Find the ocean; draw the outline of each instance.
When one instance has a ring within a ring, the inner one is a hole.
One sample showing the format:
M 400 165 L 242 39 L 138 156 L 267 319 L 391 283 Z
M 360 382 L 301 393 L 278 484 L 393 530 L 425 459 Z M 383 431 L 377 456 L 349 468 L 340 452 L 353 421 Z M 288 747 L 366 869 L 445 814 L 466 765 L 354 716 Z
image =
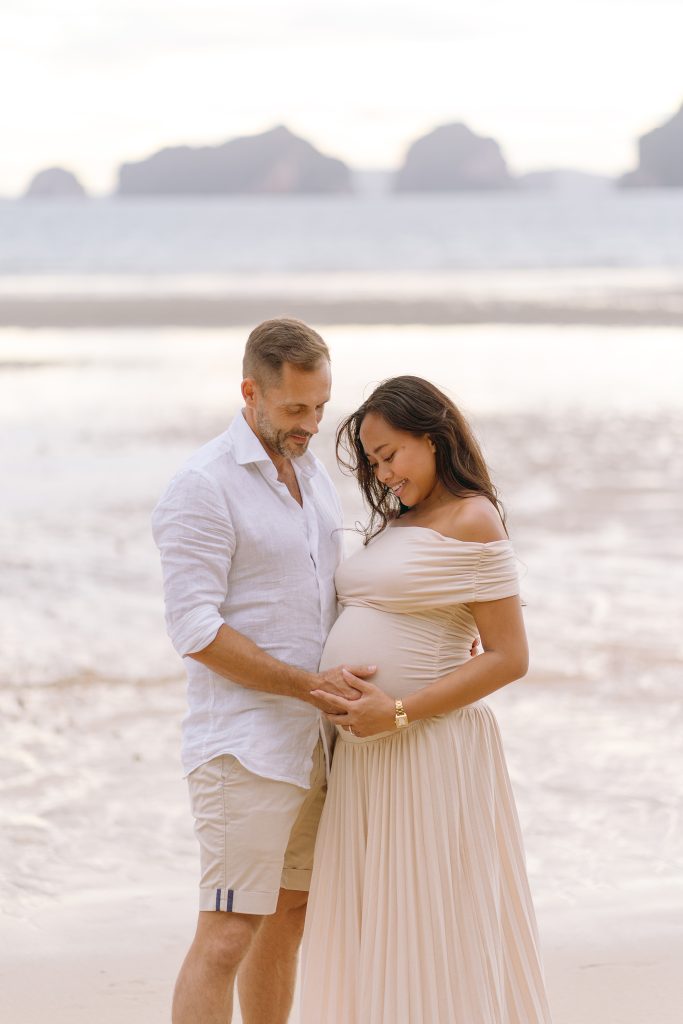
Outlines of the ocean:
M 587 268 L 683 268 L 683 193 L 679 190 L 601 190 L 585 193 L 512 192 L 414 196 L 162 198 L 41 201 L 0 201 L 0 273 L 13 276 L 52 275 L 262 274 L 284 272 L 369 272 Z

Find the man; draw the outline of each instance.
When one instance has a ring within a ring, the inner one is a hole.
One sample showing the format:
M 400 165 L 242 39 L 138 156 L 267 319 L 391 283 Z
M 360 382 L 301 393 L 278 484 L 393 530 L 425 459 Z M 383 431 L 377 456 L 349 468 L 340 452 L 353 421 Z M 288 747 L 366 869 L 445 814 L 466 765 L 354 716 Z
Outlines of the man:
M 183 761 L 201 854 L 200 898 L 197 931 L 178 978 L 173 1001 L 173 1024 L 229 1024 L 236 975 L 244 1024 L 285 1024 L 290 1012 L 317 826 L 324 798 L 329 758 L 319 711 L 334 710 L 310 694 L 315 689 L 356 698 L 358 691 L 350 684 L 373 674 L 368 666 L 317 672 L 321 651 L 337 612 L 333 576 L 341 554 L 341 505 L 326 471 L 308 449 L 330 396 L 330 354 L 320 335 L 297 320 L 268 320 L 250 333 L 244 355 L 242 391 L 244 406 L 227 431 L 196 452 L 173 479 L 153 514 L 153 533 L 161 554 L 169 636 L 187 665 L 189 711 L 183 722 Z

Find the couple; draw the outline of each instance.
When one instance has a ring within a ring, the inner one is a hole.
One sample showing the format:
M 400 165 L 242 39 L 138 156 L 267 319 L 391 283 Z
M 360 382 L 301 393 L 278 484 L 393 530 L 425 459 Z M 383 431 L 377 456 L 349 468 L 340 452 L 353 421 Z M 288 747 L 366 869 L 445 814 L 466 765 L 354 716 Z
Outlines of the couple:
M 298 949 L 303 932 L 301 1024 L 549 1024 L 519 827 L 495 719 L 482 698 L 526 673 L 527 651 L 513 554 L 485 463 L 467 423 L 446 396 L 420 377 L 398 377 L 382 384 L 338 429 L 337 449 L 354 473 L 371 512 L 363 549 L 342 562 L 342 511 L 329 476 L 308 449 L 330 396 L 330 353 L 318 333 L 296 320 L 267 320 L 250 334 L 244 355 L 243 408 L 226 432 L 196 452 L 171 482 L 153 514 L 153 530 L 161 554 L 169 635 L 187 667 L 189 711 L 183 723 L 183 759 L 201 857 L 198 929 L 177 980 L 172 1024 L 229 1024 L 236 978 L 244 1024 L 286 1024 L 292 1006 Z M 485 653 L 469 657 L 478 635 Z

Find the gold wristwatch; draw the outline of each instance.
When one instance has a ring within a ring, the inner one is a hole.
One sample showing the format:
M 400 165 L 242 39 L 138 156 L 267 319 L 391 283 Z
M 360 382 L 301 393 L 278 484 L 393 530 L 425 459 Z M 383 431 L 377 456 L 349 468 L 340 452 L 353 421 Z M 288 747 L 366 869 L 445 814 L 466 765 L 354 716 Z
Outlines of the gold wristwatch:
M 402 729 L 407 727 L 409 723 L 408 717 L 404 709 L 403 704 L 401 699 L 395 699 L 395 725 L 397 729 Z

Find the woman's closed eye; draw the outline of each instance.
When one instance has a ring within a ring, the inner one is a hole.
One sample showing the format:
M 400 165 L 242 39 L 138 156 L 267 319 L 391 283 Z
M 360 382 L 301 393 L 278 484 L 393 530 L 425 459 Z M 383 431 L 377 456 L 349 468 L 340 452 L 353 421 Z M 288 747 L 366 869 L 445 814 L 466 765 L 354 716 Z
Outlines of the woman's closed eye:
M 373 472 L 377 470 L 379 466 L 379 463 L 373 463 L 368 461 L 368 466 Z M 394 452 L 389 456 L 381 460 L 386 463 L 391 463 L 396 453 Z

